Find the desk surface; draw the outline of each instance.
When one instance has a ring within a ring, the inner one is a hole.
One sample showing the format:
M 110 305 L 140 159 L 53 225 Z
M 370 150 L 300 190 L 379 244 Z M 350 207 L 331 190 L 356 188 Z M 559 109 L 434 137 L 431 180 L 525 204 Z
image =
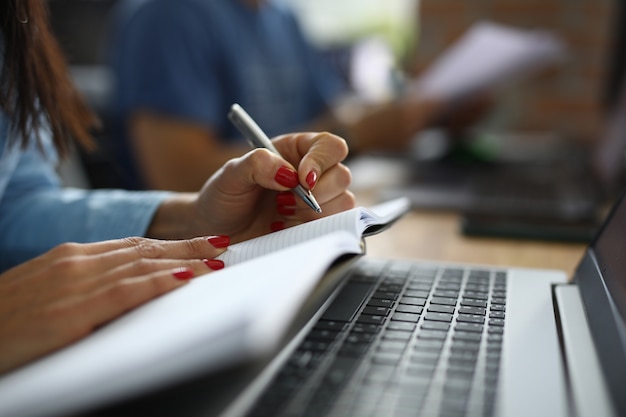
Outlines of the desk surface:
M 377 235 L 368 237 L 366 241 L 368 256 L 374 257 L 406 259 L 421 259 L 431 261 L 538 268 L 563 270 L 571 277 L 587 245 L 576 243 L 564 243 L 496 238 L 480 238 L 463 236 L 460 232 L 459 214 L 449 212 L 411 211 L 389 229 Z

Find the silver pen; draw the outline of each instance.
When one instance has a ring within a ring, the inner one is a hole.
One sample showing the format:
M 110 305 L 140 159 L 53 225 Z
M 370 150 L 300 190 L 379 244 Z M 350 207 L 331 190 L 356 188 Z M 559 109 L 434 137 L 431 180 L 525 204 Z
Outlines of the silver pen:
M 254 148 L 265 148 L 277 155 L 282 157 L 269 138 L 245 110 L 235 102 L 231 107 L 228 117 L 235 126 L 245 137 Z M 293 190 L 308 206 L 318 213 L 322 212 L 321 208 L 310 191 L 298 184 Z

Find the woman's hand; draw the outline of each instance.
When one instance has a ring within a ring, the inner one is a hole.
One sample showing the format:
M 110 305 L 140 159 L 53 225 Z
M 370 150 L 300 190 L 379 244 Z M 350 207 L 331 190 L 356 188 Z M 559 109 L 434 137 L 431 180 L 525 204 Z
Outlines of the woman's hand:
M 227 237 L 213 236 L 180 241 L 159 241 L 143 238 L 132 238 L 88 244 L 63 244 L 36 258 L 0 275 L 0 370 L 0 374 L 24 364 L 38 357 L 64 346 L 85 336 L 101 325 L 133 308 L 182 285 L 194 276 L 207 273 L 223 267 L 223 263 L 213 258 L 224 251 L 229 242 Z
M 255 149 L 240 157 L 229 161 L 208 180 L 199 194 L 175 194 L 161 205 L 148 232 L 149 236 L 161 238 L 182 238 L 205 234 L 222 234 L 230 236 L 233 242 L 247 239 L 354 207 L 354 196 L 347 189 L 351 181 L 351 173 L 341 162 L 347 155 L 348 149 L 344 140 L 330 133 L 302 133 L 285 135 L 275 138 L 273 142 L 283 158 L 276 155 L 265 149 Z M 316 213 L 291 191 L 298 183 L 311 191 L 323 210 L 321 214 Z

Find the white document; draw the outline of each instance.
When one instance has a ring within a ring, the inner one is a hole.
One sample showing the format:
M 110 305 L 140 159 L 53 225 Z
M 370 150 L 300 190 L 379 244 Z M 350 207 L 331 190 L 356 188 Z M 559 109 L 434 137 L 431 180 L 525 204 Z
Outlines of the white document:
M 275 348 L 301 307 L 339 254 L 361 253 L 360 239 L 344 231 L 337 231 L 192 280 L 189 284 L 137 308 L 75 344 L 0 378 L 0 417 L 52 416 L 76 412 L 166 385 L 202 372 L 216 370 L 265 353 Z
M 561 40 L 549 32 L 540 30 L 523 30 L 489 22 L 480 22 L 475 24 L 454 44 L 447 49 L 426 71 L 423 75 L 413 82 L 410 89 L 421 96 L 431 96 L 449 100 L 462 98 L 473 93 L 494 87 L 506 82 L 510 82 L 549 64 L 553 64 L 562 58 L 566 49 Z

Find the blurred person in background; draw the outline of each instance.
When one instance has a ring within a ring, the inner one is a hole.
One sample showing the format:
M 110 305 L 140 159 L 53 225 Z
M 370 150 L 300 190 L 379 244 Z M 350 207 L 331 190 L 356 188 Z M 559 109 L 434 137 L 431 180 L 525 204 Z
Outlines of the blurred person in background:
M 337 111 L 338 105 L 350 91 L 345 79 L 305 37 L 294 15 L 286 7 L 271 0 L 127 0 L 121 2 L 114 19 L 112 49 L 112 66 L 116 83 L 112 113 L 117 134 L 119 162 L 129 174 L 128 187 L 179 190 L 193 190 L 228 159 L 241 154 L 250 148 L 225 116 L 234 102 L 241 104 L 270 136 L 293 130 L 329 131 L 344 137 L 348 141 L 351 154 L 380 150 L 405 151 L 414 135 L 437 120 L 445 111 L 445 103 L 408 96 L 381 103 L 365 103 L 340 107 L 345 111 Z

